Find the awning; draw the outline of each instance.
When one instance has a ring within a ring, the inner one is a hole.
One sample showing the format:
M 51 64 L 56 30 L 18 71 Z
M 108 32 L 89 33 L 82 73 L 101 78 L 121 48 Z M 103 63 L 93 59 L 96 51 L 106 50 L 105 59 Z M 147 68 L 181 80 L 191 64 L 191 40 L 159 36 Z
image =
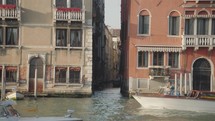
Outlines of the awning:
M 67 67 L 55 67 L 56 70 L 67 70 Z
M 6 66 L 6 70 L 9 71 L 17 71 L 17 67 L 15 66 Z
M 80 71 L 82 69 L 79 67 L 70 67 L 70 70 L 73 71 Z
M 215 15 L 184 15 L 184 18 L 215 18 Z
M 140 47 L 136 47 L 138 48 L 138 51 L 142 51 L 155 52 L 181 52 L 182 50 L 182 48 L 180 47 L 167 47 L 153 46 L 144 46 Z

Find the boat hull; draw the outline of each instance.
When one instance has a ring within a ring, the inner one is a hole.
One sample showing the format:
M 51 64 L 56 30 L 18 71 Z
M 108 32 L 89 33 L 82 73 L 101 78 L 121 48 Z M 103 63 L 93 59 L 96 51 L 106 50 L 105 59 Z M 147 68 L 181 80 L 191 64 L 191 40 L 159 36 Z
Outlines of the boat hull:
M 24 99 L 24 95 L 17 92 L 11 92 L 13 93 L 9 93 L 6 97 L 7 99 L 20 100 Z
M 198 99 L 176 98 L 178 97 L 173 98 L 161 97 L 149 97 L 133 95 L 134 99 L 141 104 L 142 107 L 146 109 L 169 109 L 178 110 L 191 111 L 204 112 L 215 113 L 215 101 L 202 100 Z
M 20 118 L 19 121 L 84 121 L 82 119 L 76 118 L 72 118 L 58 117 L 40 117 L 36 118 L 38 117 L 33 118 L 35 117 L 31 117 L 27 118 L 29 117 L 23 117 L 25 118 Z

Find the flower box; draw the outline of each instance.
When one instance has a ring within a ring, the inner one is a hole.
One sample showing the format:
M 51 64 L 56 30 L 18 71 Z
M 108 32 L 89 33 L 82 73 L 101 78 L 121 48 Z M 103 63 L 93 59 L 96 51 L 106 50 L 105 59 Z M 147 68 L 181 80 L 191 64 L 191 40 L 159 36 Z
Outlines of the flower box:
M 8 4 L 6 5 L 0 5 L 0 9 L 15 9 L 16 7 L 17 6 L 12 4 Z

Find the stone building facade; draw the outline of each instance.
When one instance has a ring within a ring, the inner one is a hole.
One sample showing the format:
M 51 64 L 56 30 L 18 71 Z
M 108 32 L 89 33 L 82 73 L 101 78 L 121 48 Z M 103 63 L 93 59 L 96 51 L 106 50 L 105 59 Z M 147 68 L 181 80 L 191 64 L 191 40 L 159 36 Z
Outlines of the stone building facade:
M 36 91 L 40 93 L 48 93 L 46 94 L 57 93 L 78 94 L 91 95 L 92 91 L 91 87 L 92 83 L 92 42 L 93 44 L 92 35 L 92 0 L 0 0 L 0 68 L 0 81 L 6 84 L 7 89 L 17 88 L 17 90 L 30 93 Z

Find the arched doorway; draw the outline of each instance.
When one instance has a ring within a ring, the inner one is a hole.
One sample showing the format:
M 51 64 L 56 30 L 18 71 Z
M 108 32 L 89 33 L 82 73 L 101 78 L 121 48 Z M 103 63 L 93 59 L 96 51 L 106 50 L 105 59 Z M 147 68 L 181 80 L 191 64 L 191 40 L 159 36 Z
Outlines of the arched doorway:
M 29 91 L 32 92 L 34 91 L 35 79 L 35 71 L 37 68 L 37 90 L 38 92 L 42 92 L 43 90 L 43 62 L 41 58 L 39 57 L 35 57 L 30 60 L 29 73 Z
M 193 90 L 199 90 L 206 91 L 210 91 L 211 79 L 211 67 L 209 61 L 203 58 L 196 60 L 193 65 Z

